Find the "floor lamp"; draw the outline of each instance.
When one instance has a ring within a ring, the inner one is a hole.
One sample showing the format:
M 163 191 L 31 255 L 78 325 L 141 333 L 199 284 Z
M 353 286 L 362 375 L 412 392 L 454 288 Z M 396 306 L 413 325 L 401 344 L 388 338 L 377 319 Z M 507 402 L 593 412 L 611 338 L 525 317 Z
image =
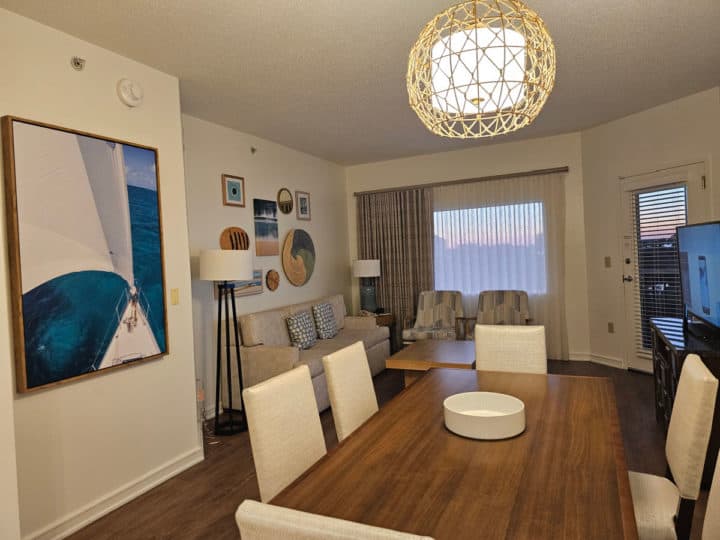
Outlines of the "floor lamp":
M 234 290 L 236 280 L 251 280 L 253 276 L 253 258 L 250 250 L 226 250 L 217 249 L 201 251 L 199 263 L 199 279 L 216 282 L 218 289 L 217 333 L 216 377 L 215 398 L 215 416 L 214 431 L 215 435 L 231 435 L 247 429 L 242 394 L 243 387 L 238 326 Z M 219 412 L 221 396 L 222 352 L 222 322 L 223 309 L 225 318 L 225 339 L 228 409 L 228 419 L 222 423 L 219 419 Z M 239 396 L 241 409 L 239 418 L 234 417 L 231 369 L 231 357 L 230 322 L 231 318 L 234 333 L 236 358 L 240 392 Z M 230 318 L 230 306 L 233 310 Z

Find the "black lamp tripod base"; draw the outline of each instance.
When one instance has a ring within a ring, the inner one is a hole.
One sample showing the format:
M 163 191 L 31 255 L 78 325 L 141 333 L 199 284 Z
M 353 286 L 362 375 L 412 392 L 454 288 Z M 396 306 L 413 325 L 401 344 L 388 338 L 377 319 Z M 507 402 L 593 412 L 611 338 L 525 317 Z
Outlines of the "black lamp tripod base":
M 216 374 L 214 434 L 218 436 L 233 435 L 247 430 L 247 425 L 242 397 L 243 387 L 240 352 L 239 333 L 234 292 L 235 284 L 227 281 L 218 284 L 218 312 Z M 240 392 L 240 400 L 241 410 L 233 410 L 233 401 L 231 367 L 231 350 L 229 304 L 232 308 L 232 317 L 235 342 L 236 361 Z M 221 399 L 222 355 L 222 321 L 223 305 L 225 316 L 225 340 L 228 406 L 226 418 L 221 421 L 219 412 Z

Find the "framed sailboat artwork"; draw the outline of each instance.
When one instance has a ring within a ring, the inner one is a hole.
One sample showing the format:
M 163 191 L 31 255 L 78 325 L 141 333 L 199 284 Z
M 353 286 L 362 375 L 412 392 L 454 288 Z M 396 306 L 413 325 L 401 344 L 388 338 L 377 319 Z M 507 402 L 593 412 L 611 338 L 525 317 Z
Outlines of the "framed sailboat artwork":
M 168 342 L 157 150 L 152 148 L 8 116 L 2 118 L 3 156 L 17 391 L 26 392 L 166 355 Z

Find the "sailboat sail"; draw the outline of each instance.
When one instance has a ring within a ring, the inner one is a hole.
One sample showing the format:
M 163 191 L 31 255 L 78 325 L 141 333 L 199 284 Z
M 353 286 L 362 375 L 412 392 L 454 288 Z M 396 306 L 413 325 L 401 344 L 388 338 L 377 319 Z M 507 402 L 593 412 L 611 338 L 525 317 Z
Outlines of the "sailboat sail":
M 63 132 L 15 121 L 14 126 L 16 176 L 25 180 L 16 186 L 18 211 L 21 221 L 20 255 L 23 262 L 22 283 L 22 294 L 56 277 L 73 272 L 89 270 L 114 271 L 114 266 L 97 209 L 77 137 Z
M 77 136 L 80 149 L 97 210 L 100 217 L 108 251 L 113 263 L 114 271 L 125 279 L 130 287 L 134 285 L 131 227 L 122 145 L 113 142 L 82 136 Z
M 96 351 L 92 363 L 94 370 L 157 354 L 160 349 L 140 300 L 142 293 L 135 282 L 130 208 L 123 149 L 122 144 L 14 121 L 15 163 L 16 175 L 24 181 L 16 186 L 21 235 L 20 252 L 22 263 L 22 290 L 24 294 L 55 278 L 76 272 L 95 271 L 111 272 L 123 278 L 128 283 L 113 310 L 115 315 L 108 329 L 109 343 Z

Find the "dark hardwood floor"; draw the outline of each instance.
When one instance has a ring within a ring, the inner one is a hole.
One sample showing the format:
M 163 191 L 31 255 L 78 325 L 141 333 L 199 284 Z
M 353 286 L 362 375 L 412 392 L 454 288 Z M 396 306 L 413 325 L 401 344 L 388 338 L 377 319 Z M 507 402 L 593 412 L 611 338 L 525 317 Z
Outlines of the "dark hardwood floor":
M 246 498 L 259 499 L 248 435 L 244 433 L 229 437 L 213 437 L 208 430 L 205 440 L 205 460 L 88 526 L 70 537 L 74 540 L 131 539 L 235 539 L 239 537 L 234 519 L 234 513 L 239 503 Z M 666 468 L 664 454 L 664 434 L 655 421 L 653 403 L 653 384 L 651 376 L 612 368 L 586 362 L 568 362 L 550 361 L 549 372 L 573 375 L 610 377 L 614 384 L 622 429 L 628 467 L 632 470 L 662 475 Z M 403 389 L 402 373 L 387 369 L 374 379 L 380 407 Z M 326 410 L 321 417 L 328 450 L 337 444 L 331 412 Z M 707 494 L 703 492 L 696 508 L 692 538 L 699 539 Z

